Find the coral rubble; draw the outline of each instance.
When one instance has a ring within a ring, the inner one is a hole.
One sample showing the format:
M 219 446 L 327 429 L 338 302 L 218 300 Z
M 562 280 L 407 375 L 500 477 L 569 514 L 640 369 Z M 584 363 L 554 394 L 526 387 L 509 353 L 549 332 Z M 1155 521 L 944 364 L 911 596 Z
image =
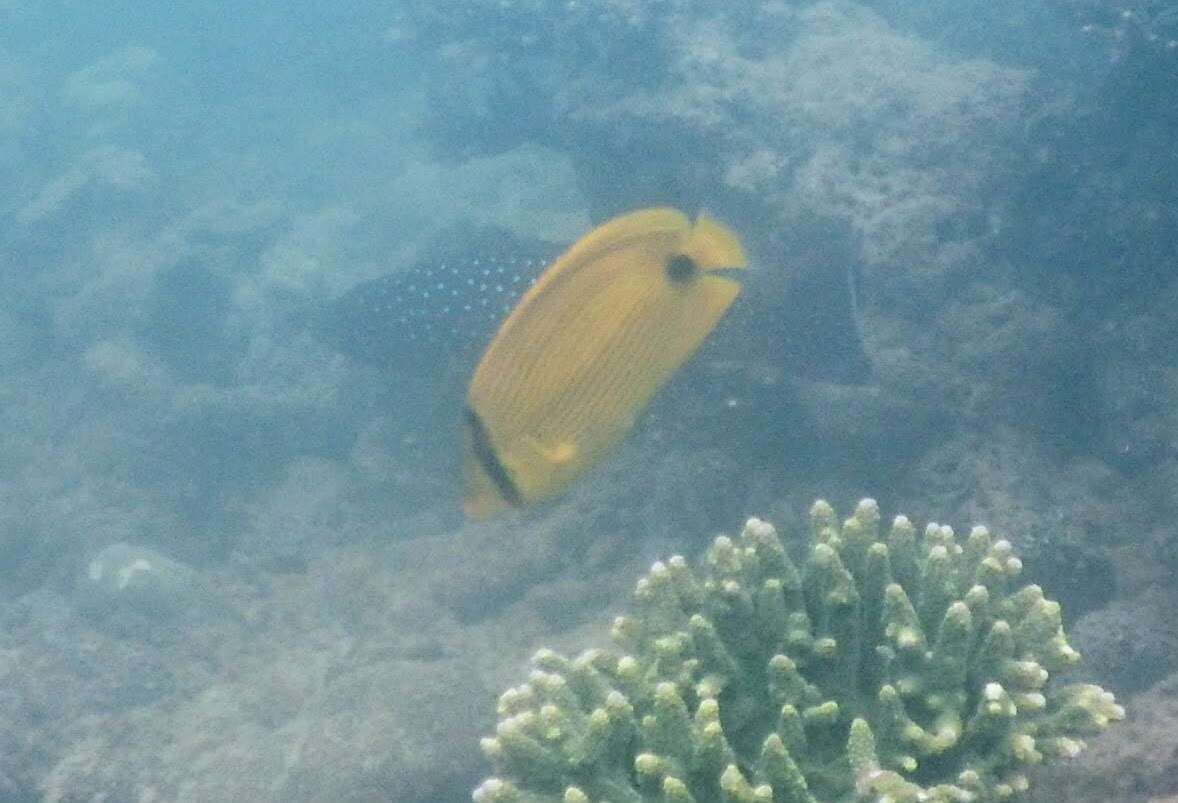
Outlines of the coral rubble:
M 948 527 L 930 523 L 921 535 L 903 515 L 883 535 L 876 502 L 865 499 L 841 526 L 829 504 L 819 500 L 811 509 L 811 542 L 799 570 L 771 525 L 751 518 L 738 538 L 718 537 L 697 572 L 681 556 L 657 563 L 636 587 L 633 612 L 616 620 L 612 634 L 622 653 L 592 649 L 571 660 L 547 649 L 537 652 L 529 681 L 501 695 L 497 733 L 482 744 L 497 773 L 474 791 L 476 803 L 560 801 L 728 801 L 776 803 L 831 801 L 996 801 L 1010 798 L 1029 787 L 1028 771 L 1037 764 L 1077 755 L 1089 736 L 1125 714 L 1109 692 L 1090 684 L 1061 684 L 1055 677 L 1081 660 L 1063 634 L 1059 606 L 1034 585 L 1013 586 L 1022 566 L 1009 543 L 976 526 L 963 541 Z

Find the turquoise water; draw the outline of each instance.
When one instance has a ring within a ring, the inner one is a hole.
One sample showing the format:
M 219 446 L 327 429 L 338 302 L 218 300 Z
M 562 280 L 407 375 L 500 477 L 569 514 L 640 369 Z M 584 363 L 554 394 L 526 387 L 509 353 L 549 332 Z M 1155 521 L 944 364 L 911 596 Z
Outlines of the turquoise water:
M 496 694 L 524 677 L 526 658 L 543 644 L 570 652 L 597 643 L 651 561 L 678 553 L 691 557 L 754 513 L 794 531 L 817 496 L 848 512 L 861 497 L 877 498 L 884 513 L 968 528 L 983 521 L 1022 553 L 1025 579 L 1060 601 L 1087 679 L 1112 688 L 1135 711 L 1156 712 L 1174 680 L 1173 554 L 1178 443 L 1178 8 L 1161 2 L 963 3 L 933 11 L 893 2 L 787 2 L 407 0 L 393 3 L 77 4 L 0 0 L 0 566 L 0 800 L 462 800 L 489 771 L 477 740 L 494 729 Z M 460 431 L 465 383 L 495 320 L 457 315 L 495 291 L 474 287 L 452 309 L 416 287 L 401 300 L 402 277 L 446 275 L 448 292 L 489 266 L 556 252 L 614 214 L 655 204 L 711 213 L 738 233 L 751 260 L 742 295 L 699 352 L 641 414 L 627 440 L 559 500 L 481 524 L 463 520 Z M 1075 800 L 1140 800 L 1168 795 L 1166 759 L 1134 752 L 1112 736 L 1051 781 Z M 1174 724 L 1159 712 L 1139 718 L 1138 743 L 1169 745 Z

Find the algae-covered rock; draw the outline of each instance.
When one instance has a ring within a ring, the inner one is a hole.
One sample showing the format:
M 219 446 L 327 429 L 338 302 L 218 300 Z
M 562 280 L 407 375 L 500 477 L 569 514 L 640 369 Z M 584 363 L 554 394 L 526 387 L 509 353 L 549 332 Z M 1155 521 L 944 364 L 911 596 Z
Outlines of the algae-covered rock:
M 829 504 L 819 501 L 811 509 L 811 541 L 801 566 L 795 565 L 771 524 L 751 518 L 738 538 L 718 537 L 697 571 L 680 556 L 656 564 L 636 587 L 632 614 L 617 618 L 612 633 L 621 653 L 592 649 L 571 660 L 547 649 L 536 654 L 528 682 L 501 695 L 497 733 L 481 745 L 497 772 L 473 793 L 476 803 L 563 801 L 727 801 L 775 803 L 854 801 L 1000 801 L 1028 788 L 1028 769 L 1079 753 L 1087 736 L 1125 713 L 1099 685 L 1061 683 L 1056 677 L 1081 660 L 1063 634 L 1059 606 L 1034 585 L 1014 587 L 1022 566 L 1009 544 L 977 526 L 962 540 L 948 527 L 930 523 L 922 534 L 902 515 L 882 534 L 876 502 L 865 499 L 841 526 Z

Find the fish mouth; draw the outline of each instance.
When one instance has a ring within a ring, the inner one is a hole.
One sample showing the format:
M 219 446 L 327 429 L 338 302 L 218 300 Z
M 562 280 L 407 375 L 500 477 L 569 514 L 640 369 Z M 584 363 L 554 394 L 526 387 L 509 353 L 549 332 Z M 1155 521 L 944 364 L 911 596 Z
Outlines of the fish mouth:
M 742 265 L 735 265 L 733 266 L 710 268 L 705 271 L 707 275 L 721 278 L 740 283 L 741 278 L 745 275 L 746 267 Z

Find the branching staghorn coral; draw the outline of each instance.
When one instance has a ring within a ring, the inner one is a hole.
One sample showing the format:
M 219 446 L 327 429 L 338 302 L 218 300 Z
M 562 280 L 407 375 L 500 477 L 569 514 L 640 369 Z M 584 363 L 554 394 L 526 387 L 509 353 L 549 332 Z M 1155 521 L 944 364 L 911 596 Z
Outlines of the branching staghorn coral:
M 1001 801 L 1028 787 L 1027 770 L 1041 762 L 1074 756 L 1085 746 L 1081 738 L 1124 716 L 1110 693 L 1090 684 L 1060 685 L 1055 676 L 1081 660 L 1063 634 L 1059 606 L 1034 585 L 1011 589 L 1022 568 L 1009 543 L 976 526 L 962 543 L 949 527 L 930 523 L 921 536 L 903 515 L 881 536 L 877 503 L 865 499 L 840 527 L 831 505 L 819 500 L 811 508 L 811 543 L 800 571 L 770 524 L 750 518 L 738 539 L 717 537 L 697 573 L 680 557 L 657 563 L 637 585 L 632 614 L 617 618 L 612 633 L 623 654 L 591 649 L 572 659 L 541 649 L 528 682 L 501 695 L 497 733 L 482 744 L 497 773 L 473 792 L 476 803 L 631 801 L 770 803 Z

